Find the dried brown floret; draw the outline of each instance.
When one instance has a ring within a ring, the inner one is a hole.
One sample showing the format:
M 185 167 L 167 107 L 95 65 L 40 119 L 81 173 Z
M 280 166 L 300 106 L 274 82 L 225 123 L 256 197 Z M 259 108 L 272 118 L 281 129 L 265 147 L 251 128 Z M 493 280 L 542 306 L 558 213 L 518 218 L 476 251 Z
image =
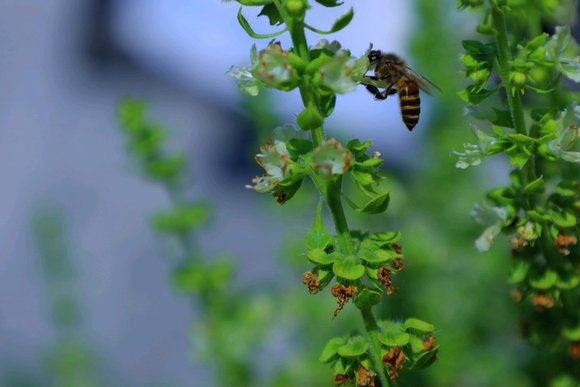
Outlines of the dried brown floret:
M 306 286 L 307 284 L 308 289 L 311 294 L 315 294 L 319 292 L 321 290 L 321 286 L 318 282 L 319 275 L 318 273 L 313 275 L 311 272 L 306 272 L 303 278 L 303 282 Z
M 399 378 L 398 371 L 403 368 L 402 363 L 407 360 L 403 352 L 400 347 L 392 347 L 387 354 L 383 356 L 382 360 L 384 364 L 390 367 L 388 371 L 391 380 L 396 380 Z
M 554 301 L 551 297 L 544 293 L 537 293 L 532 296 L 531 299 L 532 304 L 534 305 L 537 311 L 541 311 L 545 309 L 552 308 L 554 305 Z
M 554 241 L 554 246 L 559 249 L 560 252 L 565 255 L 569 255 L 570 253 L 569 246 L 578 244 L 577 243 L 577 239 L 575 235 L 566 235 L 562 232 L 560 230 L 560 232 L 555 242 Z
M 354 286 L 350 285 L 347 286 L 343 284 L 335 284 L 331 289 L 331 293 L 333 296 L 338 298 L 337 302 L 338 306 L 333 314 L 333 320 L 341 312 L 345 305 L 355 294 L 357 289 Z
M 397 254 L 401 254 L 402 250 L 402 246 L 399 245 L 395 243 L 391 244 L 390 246 Z
M 402 264 L 402 260 L 404 260 L 400 257 L 395 259 L 391 262 L 391 263 L 394 269 L 400 272 L 401 271 L 406 267 Z
M 386 287 L 386 291 L 387 295 L 390 295 L 397 291 L 399 288 L 393 286 L 392 279 L 390 276 L 392 274 L 392 270 L 386 267 L 380 267 L 378 273 L 378 278 Z
M 432 335 L 428 335 L 423 342 L 423 350 L 427 352 L 433 350 L 437 345 L 435 337 Z
M 573 359 L 580 359 L 580 342 L 573 342 L 571 345 L 570 350 L 570 354 Z
M 360 364 L 358 366 L 358 376 L 357 387 L 374 387 L 375 385 L 374 381 L 375 379 L 376 374 L 374 371 L 370 370 L 367 369 Z
M 523 297 L 523 293 L 518 289 L 513 288 L 511 292 L 511 296 L 514 301 L 518 303 L 522 301 Z
M 335 385 L 351 384 L 352 382 L 353 381 L 346 376 L 348 375 L 342 374 L 338 374 L 335 378 Z

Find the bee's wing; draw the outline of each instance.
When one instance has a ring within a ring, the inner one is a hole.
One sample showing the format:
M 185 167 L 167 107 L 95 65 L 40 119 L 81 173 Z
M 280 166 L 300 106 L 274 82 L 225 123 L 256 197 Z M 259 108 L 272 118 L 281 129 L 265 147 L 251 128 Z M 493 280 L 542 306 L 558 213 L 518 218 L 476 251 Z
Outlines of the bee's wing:
M 405 71 L 403 75 L 407 78 L 413 80 L 417 83 L 420 88 L 428 94 L 432 95 L 432 91 L 431 86 L 440 92 L 442 91 L 438 86 L 428 79 L 420 74 L 416 72 L 409 67 L 405 65 Z

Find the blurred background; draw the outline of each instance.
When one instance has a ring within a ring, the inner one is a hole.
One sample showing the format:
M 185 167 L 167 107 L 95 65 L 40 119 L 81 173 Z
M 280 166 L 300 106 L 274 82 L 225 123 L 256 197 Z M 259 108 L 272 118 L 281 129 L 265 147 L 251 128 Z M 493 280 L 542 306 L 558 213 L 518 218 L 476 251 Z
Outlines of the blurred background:
M 199 244 L 208 256 L 227 253 L 238 268 L 232 287 L 243 289 L 238 304 L 251 304 L 258 319 L 247 322 L 256 337 L 238 352 L 252 370 L 239 385 L 332 386 L 329 368 L 316 360 L 332 331 L 344 333 L 359 322 L 355 310 L 346 311 L 332 322 L 333 299 L 309 296 L 301 283 L 301 274 L 309 269 L 301 244 L 316 205 L 313 194 L 303 193 L 281 208 L 269 197 L 244 188 L 259 171 L 252 158 L 273 126 L 293 121 L 301 106 L 298 93 L 275 93 L 251 99 L 242 95 L 225 72 L 233 65 L 247 65 L 252 41 L 236 22 L 236 2 L 179 0 L 2 0 L 0 7 L 0 291 L 0 386 L 220 386 L 220 373 L 229 372 L 215 355 L 198 350 L 207 316 L 193 296 L 178 295 L 171 281 L 172 266 L 166 242 L 150 229 L 150 214 L 171 205 L 164 189 L 141 177 L 129 154 L 116 117 L 117 102 L 129 96 L 149 101 L 152 116 L 169 128 L 168 149 L 186 152 L 191 182 L 188 194 L 212 202 L 212 223 L 198 234 Z M 476 16 L 456 13 L 456 1 L 407 0 L 346 0 L 344 7 L 311 10 L 311 23 L 324 30 L 352 5 L 356 16 L 346 29 L 332 36 L 355 55 L 362 55 L 372 41 L 375 48 L 396 52 L 445 91 L 434 98 L 423 98 L 422 120 L 411 135 L 403 125 L 396 100 L 377 102 L 363 89 L 340 97 L 327 127 L 333 137 L 370 139 L 386 160 L 385 170 L 392 193 L 392 208 L 383 216 L 364 218 L 352 214 L 354 227 L 403 230 L 408 268 L 398 281 L 402 288 L 382 314 L 391 318 L 422 317 L 440 329 L 441 356 L 437 365 L 401 384 L 444 386 L 534 385 L 525 372 L 532 356 L 519 339 L 509 297 L 502 247 L 491 253 L 478 254 L 472 245 L 480 230 L 468 216 L 472 203 L 482 200 L 484 191 L 501 183 L 508 166 L 506 160 L 490 160 L 480 170 L 456 170 L 450 152 L 472 138 L 456 93 L 462 85 L 458 58 L 462 39 L 471 37 Z M 272 31 L 266 20 L 251 9 L 243 12 L 258 32 Z M 316 44 L 320 37 L 309 35 L 309 44 Z M 238 316 L 221 313 L 224 320 Z M 281 36 L 283 48 L 290 44 Z

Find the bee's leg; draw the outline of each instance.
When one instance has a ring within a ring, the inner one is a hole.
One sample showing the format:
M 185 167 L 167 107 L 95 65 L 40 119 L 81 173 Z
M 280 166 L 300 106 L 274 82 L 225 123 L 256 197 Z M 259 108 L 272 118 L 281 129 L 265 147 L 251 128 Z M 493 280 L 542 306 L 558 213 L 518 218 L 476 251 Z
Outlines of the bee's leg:
M 385 90 L 384 92 L 385 100 L 388 95 L 392 95 L 396 93 L 397 93 L 397 90 L 394 88 L 394 84 L 390 84 Z
M 396 93 L 396 91 L 394 88 L 394 84 L 390 84 L 382 93 L 375 85 L 365 84 L 363 83 L 369 92 L 373 94 L 377 100 L 383 100 L 387 99 L 388 96 Z
M 372 94 L 373 94 L 376 99 L 383 100 L 387 98 L 387 95 L 380 91 L 376 86 L 368 84 L 364 84 L 367 90 Z

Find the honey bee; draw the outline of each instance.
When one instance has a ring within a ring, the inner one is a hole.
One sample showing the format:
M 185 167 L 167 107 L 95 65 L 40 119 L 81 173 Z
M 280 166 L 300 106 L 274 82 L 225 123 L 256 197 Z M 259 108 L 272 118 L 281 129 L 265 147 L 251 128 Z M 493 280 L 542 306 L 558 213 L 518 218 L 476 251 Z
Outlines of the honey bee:
M 363 79 L 362 84 L 379 100 L 384 100 L 390 95 L 398 93 L 402 119 L 410 132 L 419 121 L 420 109 L 420 103 L 419 88 L 431 96 L 432 93 L 430 85 L 441 92 L 440 88 L 423 76 L 417 73 L 407 66 L 403 59 L 396 55 L 391 53 L 385 54 L 378 50 L 373 50 L 368 54 L 369 64 L 369 69 L 374 68 L 374 76 L 365 76 L 367 82 Z M 384 91 L 379 90 L 380 86 L 385 87 Z

